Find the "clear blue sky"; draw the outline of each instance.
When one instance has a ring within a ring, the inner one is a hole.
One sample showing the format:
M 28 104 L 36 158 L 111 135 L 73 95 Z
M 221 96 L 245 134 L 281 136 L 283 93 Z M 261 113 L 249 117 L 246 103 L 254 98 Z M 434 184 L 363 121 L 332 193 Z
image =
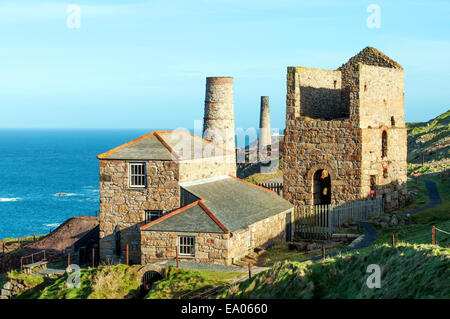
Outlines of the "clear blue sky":
M 450 0 L 396 1 L 321 1 L 247 0 L 162 1 L 110 0 L 72 1 L 2 0 L 0 6 L 0 128 L 193 128 L 193 121 L 203 118 L 205 76 L 234 76 L 236 127 L 254 127 L 258 125 L 260 95 L 270 95 L 272 127 L 284 128 L 286 67 L 292 65 L 335 69 L 366 46 L 374 46 L 401 64 L 405 69 L 406 101 L 406 121 L 425 121 L 449 109 L 450 91 Z M 73 3 L 81 6 L 81 27 L 73 30 L 67 27 L 67 5 Z M 368 28 L 366 22 L 369 15 L 366 8 L 373 2 L 381 7 L 381 28 Z

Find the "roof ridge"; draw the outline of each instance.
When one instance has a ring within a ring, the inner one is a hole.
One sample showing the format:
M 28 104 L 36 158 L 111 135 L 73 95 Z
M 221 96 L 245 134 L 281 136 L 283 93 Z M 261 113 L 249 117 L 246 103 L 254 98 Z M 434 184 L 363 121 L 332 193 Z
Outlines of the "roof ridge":
M 181 159 L 181 156 L 172 149 L 172 148 L 164 139 L 159 133 L 159 131 L 155 131 L 154 134 L 154 135 L 173 156 L 178 159 Z
M 199 199 L 198 204 L 205 212 L 225 233 L 229 232 L 229 231 L 219 220 L 204 204 L 205 200 L 200 200 Z
M 230 177 L 238 180 L 245 183 L 264 190 L 275 194 L 278 195 L 276 192 L 271 190 L 255 184 L 249 182 L 239 178 L 230 174 L 227 176 L 231 176 Z

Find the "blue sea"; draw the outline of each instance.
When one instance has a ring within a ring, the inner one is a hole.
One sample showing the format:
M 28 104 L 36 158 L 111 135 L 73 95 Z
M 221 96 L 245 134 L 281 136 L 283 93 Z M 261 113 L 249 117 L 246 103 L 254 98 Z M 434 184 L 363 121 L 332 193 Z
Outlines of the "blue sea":
M 68 218 L 81 215 L 88 215 L 95 216 L 95 212 L 99 209 L 99 168 L 97 155 L 149 132 L 152 130 L 42 130 L 0 129 L 0 238 L 30 236 L 36 234 L 46 234 Z M 58 192 L 69 195 L 63 197 L 57 196 Z

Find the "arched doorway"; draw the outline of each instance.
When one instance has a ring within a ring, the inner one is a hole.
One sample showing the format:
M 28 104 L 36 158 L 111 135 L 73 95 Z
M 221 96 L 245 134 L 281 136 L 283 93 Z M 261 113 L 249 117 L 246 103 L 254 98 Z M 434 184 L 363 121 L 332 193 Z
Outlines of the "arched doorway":
M 326 205 L 331 204 L 331 178 L 329 172 L 325 169 L 320 169 L 315 172 L 313 179 L 313 195 L 314 205 Z
M 153 283 L 164 278 L 162 276 L 159 272 L 151 270 L 146 272 L 145 272 L 142 278 L 142 289 L 145 291 L 149 291 L 151 288 Z

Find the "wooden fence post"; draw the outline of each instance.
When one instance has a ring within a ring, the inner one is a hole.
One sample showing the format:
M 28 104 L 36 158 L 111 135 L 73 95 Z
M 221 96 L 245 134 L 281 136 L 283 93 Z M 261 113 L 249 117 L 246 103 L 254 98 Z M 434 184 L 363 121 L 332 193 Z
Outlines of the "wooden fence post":
M 95 258 L 94 260 L 95 256 L 95 248 L 92 248 L 92 266 L 94 269 L 95 265 Z
M 176 264 L 177 270 L 179 268 L 178 253 L 178 246 L 176 246 Z
M 71 257 L 69 252 L 68 257 L 68 266 L 70 266 L 70 257 Z
M 432 245 L 435 245 L 435 226 L 432 226 Z
M 395 247 L 395 234 L 393 234 L 392 237 L 392 247 Z
M 126 244 L 126 264 L 129 265 L 129 244 Z
M 252 277 L 251 272 L 251 263 L 248 263 L 248 265 L 249 279 L 253 278 Z

